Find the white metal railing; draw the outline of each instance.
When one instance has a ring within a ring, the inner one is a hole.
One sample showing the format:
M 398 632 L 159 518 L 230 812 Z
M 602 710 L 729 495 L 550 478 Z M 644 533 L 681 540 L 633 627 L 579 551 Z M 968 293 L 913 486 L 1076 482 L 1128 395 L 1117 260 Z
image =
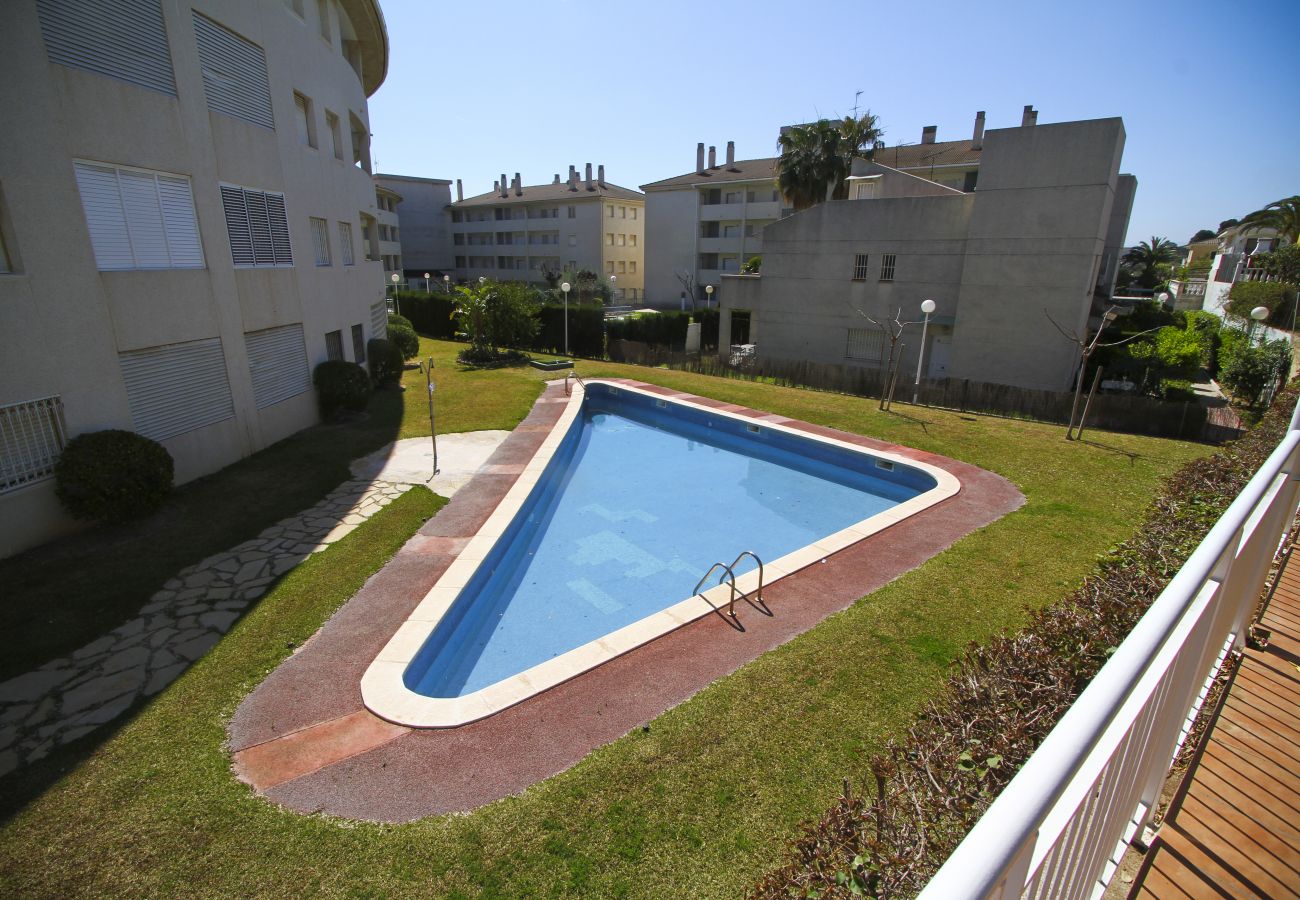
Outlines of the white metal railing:
M 66 442 L 66 436 L 61 398 L 54 396 L 35 400 L 0 406 L 0 493 L 18 489 L 53 476 L 55 464 Z
M 1130 838 L 1146 826 L 1190 719 L 1204 697 L 1204 687 L 1228 649 L 1239 649 L 1273 559 L 1294 520 L 1300 491 L 1300 407 L 1296 409 L 1286 436 L 1200 544 L 1122 644 L 922 892 L 922 898 L 1080 898 L 1100 896 Z

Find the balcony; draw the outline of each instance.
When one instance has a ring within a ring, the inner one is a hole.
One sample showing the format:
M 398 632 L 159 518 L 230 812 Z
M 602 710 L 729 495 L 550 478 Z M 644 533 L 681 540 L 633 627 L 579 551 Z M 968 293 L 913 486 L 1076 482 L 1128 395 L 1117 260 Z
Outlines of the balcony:
M 743 216 L 745 208 L 745 203 L 718 203 L 720 204 L 700 205 L 700 221 L 711 221 L 728 220 L 739 221 Z M 769 204 L 754 204 L 765 206 Z
M 726 237 L 700 238 L 697 252 L 704 253 L 740 253 L 742 240 L 740 236 Z M 754 238 L 746 239 L 746 248 L 757 242 Z

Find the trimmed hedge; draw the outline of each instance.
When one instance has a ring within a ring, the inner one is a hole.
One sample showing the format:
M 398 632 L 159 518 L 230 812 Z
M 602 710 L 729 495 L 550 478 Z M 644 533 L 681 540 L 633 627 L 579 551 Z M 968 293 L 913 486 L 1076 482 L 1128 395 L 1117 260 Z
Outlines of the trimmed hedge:
M 367 354 L 369 362 L 371 378 L 376 386 L 386 386 L 399 383 L 404 369 L 403 355 L 396 345 L 385 339 L 376 338 L 369 341 L 367 345 Z
M 414 331 L 437 339 L 448 340 L 454 339 L 456 330 L 453 315 L 456 295 L 445 293 L 399 292 L 397 298 L 398 305 L 401 310 L 403 318 L 407 319 Z
M 682 350 L 685 344 L 687 328 L 692 318 L 701 324 L 701 349 L 716 348 L 718 339 L 719 313 L 716 308 L 691 312 L 671 311 L 613 320 L 609 323 L 608 341 L 625 340 Z
M 1281 393 L 1255 429 L 1211 456 L 1187 464 L 1168 479 L 1134 536 L 1114 548 L 1072 595 L 1034 614 L 1026 629 L 966 648 L 942 694 L 928 704 L 903 738 L 893 741 L 870 761 L 868 785 L 854 789 L 846 778 L 843 793 L 819 820 L 804 824 L 802 835 L 791 843 L 788 861 L 752 887 L 750 897 L 825 896 L 914 896 L 920 891 L 1131 630 L 1205 534 L 1285 435 L 1299 391 L 1295 385 Z
M 56 495 L 67 511 L 78 519 L 114 523 L 145 517 L 160 507 L 172 490 L 175 464 L 168 451 L 157 442 L 138 434 L 122 430 L 105 430 L 82 434 L 72 439 L 63 450 L 55 467 Z
M 329 419 L 341 410 L 359 412 L 365 409 L 373 389 L 369 375 L 363 367 L 353 362 L 338 360 L 320 363 L 313 372 L 313 384 L 317 387 L 319 407 L 323 418 Z
M 411 327 L 399 323 L 395 323 L 390 320 L 387 330 L 387 340 L 396 346 L 404 360 L 412 359 L 419 354 L 419 339 L 416 333 Z

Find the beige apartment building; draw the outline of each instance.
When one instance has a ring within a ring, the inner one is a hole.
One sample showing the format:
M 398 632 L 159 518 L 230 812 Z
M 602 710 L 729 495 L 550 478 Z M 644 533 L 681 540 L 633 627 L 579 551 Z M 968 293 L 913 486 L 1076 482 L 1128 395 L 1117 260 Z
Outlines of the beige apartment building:
M 543 272 L 590 270 L 612 280 L 616 303 L 642 303 L 645 293 L 644 269 L 645 199 L 641 193 L 606 182 L 603 164 L 593 173 L 589 162 L 583 178 L 572 165 L 565 181 L 557 173 L 550 184 L 523 185 L 518 172 L 509 182 L 503 173 L 491 192 L 462 200 L 462 184 L 457 180 L 457 201 L 450 205 L 455 278 L 464 281 L 481 277 L 544 283 Z
M 209 473 L 318 421 L 311 369 L 328 358 L 363 361 L 366 341 L 385 327 L 378 248 L 362 246 L 379 213 L 370 174 L 367 101 L 386 76 L 389 42 L 376 0 L 8 0 L 0 17 L 0 372 L 0 557 L 34 545 L 73 527 L 54 497 L 52 468 L 67 440 L 85 431 L 128 429 L 162 442 L 174 458 L 178 483 Z

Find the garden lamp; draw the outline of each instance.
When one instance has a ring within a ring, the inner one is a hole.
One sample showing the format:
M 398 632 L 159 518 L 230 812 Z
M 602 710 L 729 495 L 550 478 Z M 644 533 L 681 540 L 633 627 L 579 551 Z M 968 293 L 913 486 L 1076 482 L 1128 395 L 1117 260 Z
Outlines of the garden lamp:
M 921 304 L 921 309 L 924 315 L 923 328 L 914 387 L 913 405 L 917 405 L 919 394 L 919 383 L 921 375 L 926 343 L 926 335 L 928 327 L 928 321 L 931 314 L 936 308 L 935 302 L 931 299 L 924 299 Z
M 564 294 L 564 352 L 567 357 L 569 354 L 568 327 L 568 297 L 571 286 L 569 282 L 562 282 L 561 287 Z

